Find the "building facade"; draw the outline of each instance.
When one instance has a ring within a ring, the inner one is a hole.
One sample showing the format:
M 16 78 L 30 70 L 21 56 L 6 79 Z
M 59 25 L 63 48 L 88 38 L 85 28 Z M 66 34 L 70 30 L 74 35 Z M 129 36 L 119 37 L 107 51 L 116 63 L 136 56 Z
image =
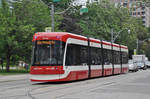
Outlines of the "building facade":
M 145 17 L 145 25 L 146 27 L 150 27 L 150 8 L 146 7 L 146 11 L 144 12 L 146 12 Z
M 150 27 L 150 8 L 145 6 L 142 2 L 142 0 L 111 0 L 109 1 L 115 4 L 115 6 L 120 5 L 129 9 L 130 11 L 132 16 L 135 17 L 141 17 L 142 19 L 143 24 L 147 27 Z
M 150 8 L 145 6 L 146 5 L 142 4 L 142 1 L 144 0 L 110 0 L 110 2 L 114 3 L 116 7 L 119 5 L 120 5 L 129 9 L 131 13 L 132 16 L 134 17 L 138 17 L 142 18 L 142 20 L 143 24 L 147 27 L 150 27 Z M 88 1 L 90 3 L 96 2 L 100 2 L 102 0 L 75 0 L 74 5 L 85 5 L 86 7 L 86 2 Z
M 2 5 L 2 1 L 0 0 L 0 8 Z

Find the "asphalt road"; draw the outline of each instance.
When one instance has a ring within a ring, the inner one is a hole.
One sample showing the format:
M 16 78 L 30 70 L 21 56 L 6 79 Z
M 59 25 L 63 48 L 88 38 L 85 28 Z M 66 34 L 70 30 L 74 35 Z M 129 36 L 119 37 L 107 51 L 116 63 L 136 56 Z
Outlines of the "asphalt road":
M 150 70 L 142 70 L 137 72 L 119 75 L 98 78 L 73 82 L 63 83 L 31 83 L 28 79 L 28 75 L 24 76 L 24 80 L 21 76 L 21 80 L 19 77 L 14 80 L 8 80 L 10 79 L 3 81 L 2 82 L 0 78 L 0 99 L 150 99 Z

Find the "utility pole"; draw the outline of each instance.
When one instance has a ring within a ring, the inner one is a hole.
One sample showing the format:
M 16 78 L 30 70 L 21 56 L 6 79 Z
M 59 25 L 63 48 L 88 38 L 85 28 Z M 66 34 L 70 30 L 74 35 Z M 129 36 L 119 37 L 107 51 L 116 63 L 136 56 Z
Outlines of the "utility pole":
M 127 28 L 123 29 L 116 33 L 112 30 L 114 29 L 111 29 L 111 42 L 114 43 L 116 39 L 117 39 L 121 32 L 125 30 L 126 29 L 128 30 L 128 34 L 130 34 L 130 30 Z
M 138 55 L 139 44 L 139 41 L 137 37 L 137 48 L 136 49 Z
M 147 38 L 143 40 L 139 40 L 138 37 L 136 43 L 137 43 L 137 47 L 136 48 L 137 54 L 141 54 L 139 53 L 140 49 L 140 44 L 146 41 L 146 40 L 150 41 L 150 38 Z
M 112 28 L 111 31 L 111 42 L 114 43 L 113 36 L 114 38 L 114 33 Z
M 55 24 L 54 19 L 55 21 L 54 13 L 55 15 L 54 8 L 54 4 L 52 2 L 51 7 L 51 19 L 52 23 L 51 21 L 52 32 L 56 31 L 54 30 L 55 26 Z

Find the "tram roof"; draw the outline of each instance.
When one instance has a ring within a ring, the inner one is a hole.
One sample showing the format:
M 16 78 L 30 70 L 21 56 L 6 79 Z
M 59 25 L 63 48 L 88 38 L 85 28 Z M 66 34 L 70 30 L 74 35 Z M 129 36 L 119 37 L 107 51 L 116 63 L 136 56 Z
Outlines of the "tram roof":
M 38 32 L 34 34 L 33 41 L 38 40 L 50 40 L 48 39 L 55 40 L 60 40 L 66 42 L 68 38 L 72 38 L 86 41 L 89 39 L 85 36 L 79 35 L 66 32 Z M 112 45 L 115 47 L 120 47 L 121 45 L 121 48 L 128 49 L 127 46 L 117 44 L 105 41 L 102 41 L 98 39 L 93 38 L 89 38 L 91 42 L 100 43 L 102 43 L 109 46 Z

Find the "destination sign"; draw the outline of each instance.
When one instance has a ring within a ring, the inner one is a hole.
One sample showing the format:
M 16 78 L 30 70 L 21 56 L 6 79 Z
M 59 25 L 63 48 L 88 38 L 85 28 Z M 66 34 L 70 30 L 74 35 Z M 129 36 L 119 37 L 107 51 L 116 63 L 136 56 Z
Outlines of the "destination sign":
M 46 44 L 50 45 L 54 45 L 55 43 L 55 41 L 37 41 L 37 45 Z

